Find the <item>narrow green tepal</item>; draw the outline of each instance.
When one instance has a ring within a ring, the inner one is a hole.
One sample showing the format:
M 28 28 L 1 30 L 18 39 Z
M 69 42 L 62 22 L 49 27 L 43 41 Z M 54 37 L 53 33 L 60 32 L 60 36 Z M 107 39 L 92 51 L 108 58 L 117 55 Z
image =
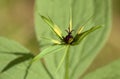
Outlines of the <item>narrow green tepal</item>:
M 103 26 L 95 26 L 93 27 L 88 30 L 84 32 L 79 33 L 79 30 L 78 33 L 76 35 L 74 40 L 76 44 L 74 45 L 79 44 L 80 44 L 80 43 L 85 37 L 98 29 L 102 27 Z
M 47 18 L 44 16 L 40 15 L 43 20 L 48 24 L 53 31 L 54 32 L 55 32 L 57 36 L 61 39 L 62 39 L 62 33 L 58 26 L 49 18 L 51 17 Z
M 46 41 L 45 39 L 41 39 L 42 36 L 58 40 L 60 38 L 55 38 L 59 36 L 61 38 L 64 38 L 66 35 L 66 31 L 65 31 L 70 25 L 70 31 L 72 31 L 72 34 L 71 34 L 74 38 L 75 34 L 75 33 L 79 32 L 80 35 L 79 36 L 78 34 L 80 43 L 77 45 L 70 46 L 69 53 L 69 65 L 67 70 L 66 64 L 65 60 L 56 75 L 55 72 L 63 55 L 64 55 L 64 50 L 58 51 L 56 52 L 58 53 L 51 54 L 47 56 L 44 57 L 46 67 L 54 79 L 66 79 L 64 78 L 71 79 L 78 79 L 86 70 L 91 64 L 94 59 L 104 45 L 109 35 L 111 28 L 111 0 L 36 0 L 35 5 L 35 15 L 34 13 L 35 19 L 35 26 L 36 34 L 41 50 L 40 49 L 41 53 L 46 46 L 46 48 L 50 46 L 52 46 L 51 45 L 50 41 Z M 56 27 L 59 28 L 60 28 L 62 36 L 59 34 L 54 30 L 54 24 L 59 26 Z M 78 26 L 81 26 L 84 25 L 83 31 L 81 32 L 82 28 Z M 45 15 L 41 18 L 39 14 L 43 15 Z M 91 17 L 89 21 L 88 20 L 90 16 L 92 16 L 94 17 Z M 66 75 L 66 70 L 70 72 L 67 72 L 67 78 Z M 57 33 L 55 34 L 53 33 L 52 31 L 53 31 Z M 47 18 L 45 17 L 50 16 Z M 71 13 L 70 11 L 71 8 Z M 70 22 L 71 20 L 71 24 Z

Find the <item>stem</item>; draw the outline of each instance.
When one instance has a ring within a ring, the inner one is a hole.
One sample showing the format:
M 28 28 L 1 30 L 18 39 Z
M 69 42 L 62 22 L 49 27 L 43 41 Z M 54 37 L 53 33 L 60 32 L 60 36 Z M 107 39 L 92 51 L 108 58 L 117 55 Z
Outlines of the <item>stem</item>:
M 67 48 L 66 52 L 67 52 L 65 60 L 65 79 L 69 79 L 69 49 L 70 45 L 68 45 Z

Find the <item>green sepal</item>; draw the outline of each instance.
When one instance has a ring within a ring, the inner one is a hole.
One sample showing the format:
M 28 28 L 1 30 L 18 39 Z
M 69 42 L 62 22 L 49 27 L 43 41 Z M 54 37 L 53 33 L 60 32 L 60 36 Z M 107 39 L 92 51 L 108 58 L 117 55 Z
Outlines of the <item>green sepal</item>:
M 39 37 L 42 39 L 47 40 L 53 43 L 55 44 L 53 45 L 60 45 L 62 43 L 58 40 L 54 39 L 42 36 Z
M 53 32 L 61 39 L 63 39 L 62 33 L 60 29 L 50 18 L 51 17 L 48 18 L 44 16 L 40 15 L 41 17 L 44 21 L 45 22 L 49 25 Z
M 102 27 L 103 26 L 97 26 L 90 28 L 90 29 L 79 34 L 80 33 L 76 34 L 76 35 L 73 42 L 73 45 L 79 44 L 85 37 L 93 32 L 98 29 Z

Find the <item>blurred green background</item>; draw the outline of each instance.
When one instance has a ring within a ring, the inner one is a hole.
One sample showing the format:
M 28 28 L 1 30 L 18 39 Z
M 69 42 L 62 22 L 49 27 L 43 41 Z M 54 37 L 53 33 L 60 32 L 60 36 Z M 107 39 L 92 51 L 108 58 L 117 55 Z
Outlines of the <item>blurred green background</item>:
M 33 52 L 37 53 L 39 52 L 38 47 L 39 47 L 35 37 L 34 22 L 33 12 L 34 6 L 34 0 L 0 0 L 0 36 L 2 36 L 17 41 L 22 44 Z M 120 25 L 120 4 L 120 0 L 113 0 L 112 3 L 113 4 L 112 9 L 113 10 L 112 13 L 112 30 L 109 38 L 106 44 L 103 48 L 100 53 L 96 58 L 91 66 L 86 73 L 87 73 L 97 68 L 104 66 L 104 65 L 109 63 L 115 60 L 116 59 L 120 58 Z

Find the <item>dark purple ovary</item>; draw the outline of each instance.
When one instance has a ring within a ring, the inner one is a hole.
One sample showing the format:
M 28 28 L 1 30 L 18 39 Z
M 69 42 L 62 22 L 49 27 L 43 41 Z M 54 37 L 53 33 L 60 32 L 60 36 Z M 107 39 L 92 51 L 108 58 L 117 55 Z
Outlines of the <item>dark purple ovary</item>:
M 72 44 L 73 40 L 73 37 L 70 32 L 64 39 L 64 42 L 67 44 Z

